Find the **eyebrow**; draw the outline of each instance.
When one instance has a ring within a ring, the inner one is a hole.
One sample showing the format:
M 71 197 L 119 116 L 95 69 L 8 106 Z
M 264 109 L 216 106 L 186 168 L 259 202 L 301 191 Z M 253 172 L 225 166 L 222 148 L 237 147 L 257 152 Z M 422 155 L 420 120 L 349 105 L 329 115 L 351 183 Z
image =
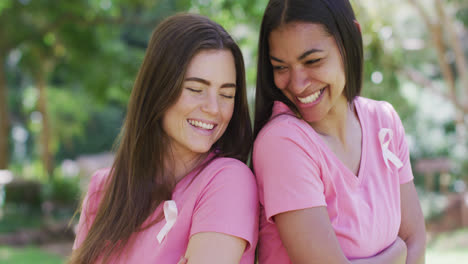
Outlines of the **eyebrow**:
M 193 81 L 201 83 L 208 86 L 212 83 L 207 80 L 201 78 L 195 77 L 188 77 L 190 78 L 186 78 L 185 81 Z M 235 88 L 237 87 L 236 84 L 232 83 L 223 83 L 220 88 Z
M 319 49 L 314 49 L 316 48 L 309 50 L 300 55 L 297 59 L 300 60 L 304 59 L 304 58 L 313 53 L 319 52 L 323 52 L 323 50 Z M 270 58 L 273 60 L 277 61 L 281 63 L 284 63 L 284 61 L 282 61 L 282 60 L 270 55 Z

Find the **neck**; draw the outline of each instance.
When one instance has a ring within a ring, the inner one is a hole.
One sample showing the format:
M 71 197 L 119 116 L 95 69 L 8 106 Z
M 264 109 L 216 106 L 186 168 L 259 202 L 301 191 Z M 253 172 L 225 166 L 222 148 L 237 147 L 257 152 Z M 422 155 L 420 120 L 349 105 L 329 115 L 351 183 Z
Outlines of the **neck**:
M 210 152 L 197 155 L 186 156 L 178 155 L 173 152 L 169 155 L 171 158 L 166 159 L 166 164 L 167 172 L 171 174 L 174 178 L 177 183 L 184 178 L 188 174 L 192 171 L 206 158 L 209 153 Z
M 355 118 L 355 112 L 353 103 L 348 103 L 345 97 L 343 95 L 335 105 L 323 119 L 317 122 L 309 123 L 314 129 L 317 133 L 326 138 L 336 140 L 340 142 L 343 146 L 347 146 L 347 140 L 348 130 L 351 124 Z

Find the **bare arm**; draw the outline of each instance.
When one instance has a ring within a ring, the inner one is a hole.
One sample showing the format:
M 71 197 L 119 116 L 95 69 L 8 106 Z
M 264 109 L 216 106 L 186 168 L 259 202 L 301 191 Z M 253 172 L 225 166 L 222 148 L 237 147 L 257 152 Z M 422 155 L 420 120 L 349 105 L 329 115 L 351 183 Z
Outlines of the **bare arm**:
M 399 231 L 399 235 L 405 242 L 407 246 L 407 258 L 406 263 L 408 264 L 425 263 L 426 233 L 425 228 L 424 217 L 420 205 L 416 190 L 413 181 L 401 185 L 400 189 L 401 195 L 401 212 L 402 216 L 400 229 Z
M 213 232 L 201 232 L 203 233 L 198 233 L 192 236 L 189 241 L 187 250 L 185 254 L 186 262 L 181 262 L 179 263 L 196 264 L 238 264 L 244 252 L 247 242 L 239 237 Z
M 292 262 L 299 264 L 325 263 L 334 264 L 346 264 L 351 263 L 360 264 L 375 263 L 384 264 L 388 263 L 390 264 L 403 263 L 406 256 L 406 248 L 403 242 L 398 240 L 388 248 L 378 255 L 370 258 L 349 261 L 342 251 L 335 234 L 325 207 L 315 207 L 311 208 L 286 212 L 274 216 L 275 223 L 277 224 L 281 239 Z

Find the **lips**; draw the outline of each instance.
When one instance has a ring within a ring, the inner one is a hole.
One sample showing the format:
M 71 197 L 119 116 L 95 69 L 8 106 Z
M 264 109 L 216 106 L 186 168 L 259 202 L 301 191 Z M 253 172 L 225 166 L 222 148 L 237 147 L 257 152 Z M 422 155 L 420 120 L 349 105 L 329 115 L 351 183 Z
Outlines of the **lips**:
M 304 104 L 308 104 L 313 102 L 317 100 L 323 92 L 325 88 L 323 88 L 315 92 L 308 96 L 304 97 L 297 97 L 297 98 L 300 102 Z
M 218 124 L 212 123 L 210 121 L 210 123 L 197 120 L 193 119 L 187 119 L 187 122 L 191 125 L 197 128 L 203 129 L 206 130 L 213 130 L 217 125 Z

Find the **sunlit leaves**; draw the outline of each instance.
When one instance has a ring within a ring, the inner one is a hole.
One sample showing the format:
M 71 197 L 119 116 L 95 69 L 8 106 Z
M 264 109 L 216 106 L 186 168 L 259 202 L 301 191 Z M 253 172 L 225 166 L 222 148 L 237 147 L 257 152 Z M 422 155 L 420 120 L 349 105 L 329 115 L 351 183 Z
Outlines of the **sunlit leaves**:
M 4 0 L 0 2 L 0 16 L 2 12 L 11 6 L 13 0 Z

